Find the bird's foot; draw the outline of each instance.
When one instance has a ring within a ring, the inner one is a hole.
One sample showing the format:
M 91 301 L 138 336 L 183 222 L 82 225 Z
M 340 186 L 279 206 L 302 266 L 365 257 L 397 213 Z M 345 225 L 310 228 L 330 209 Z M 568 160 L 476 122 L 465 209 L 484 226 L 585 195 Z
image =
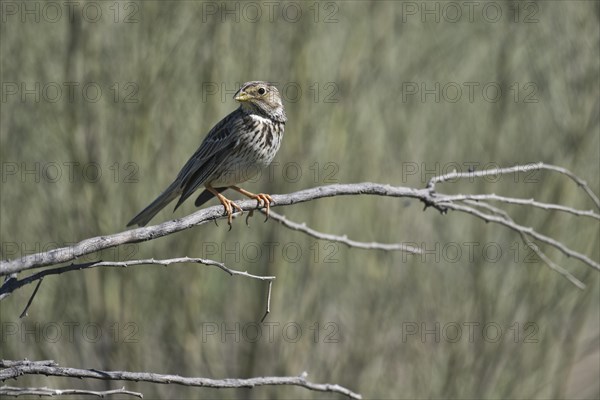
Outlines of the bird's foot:
M 234 202 L 233 201 L 228 199 L 223 196 L 221 200 L 221 202 L 224 207 L 228 217 L 228 224 L 231 231 L 234 209 L 235 209 L 241 213 L 243 213 L 243 209 Z
M 266 209 L 266 215 L 265 222 L 269 219 L 270 205 L 273 201 L 272 197 L 268 194 L 261 193 L 259 194 L 254 194 L 248 197 L 258 200 L 258 206 L 256 207 L 265 207 Z
M 266 216 L 265 223 L 269 217 L 270 205 L 273 201 L 272 197 L 268 194 L 263 193 L 255 194 L 244 189 L 240 188 L 236 186 L 231 186 L 231 188 L 248 197 L 252 199 L 256 199 L 258 202 L 257 208 L 264 207 L 266 208 Z

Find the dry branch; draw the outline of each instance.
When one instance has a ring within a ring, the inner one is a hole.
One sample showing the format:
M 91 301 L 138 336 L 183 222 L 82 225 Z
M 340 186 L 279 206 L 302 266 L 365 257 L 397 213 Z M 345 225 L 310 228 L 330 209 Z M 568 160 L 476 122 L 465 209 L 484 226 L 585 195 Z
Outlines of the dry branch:
M 375 242 L 361 242 L 350 239 L 345 235 L 342 236 L 324 233 L 320 232 L 309 227 L 304 223 L 298 223 L 291 221 L 284 216 L 272 211 L 271 210 L 269 217 L 279 222 L 284 226 L 293 230 L 299 231 L 320 240 L 327 240 L 333 242 L 338 242 L 346 245 L 349 247 L 372 250 L 401 251 L 411 254 L 421 254 L 422 252 L 420 248 L 401 243 L 393 243 L 391 244 Z
M 586 285 L 579 280 L 567 271 L 555 263 L 533 242 L 529 238 L 524 232 L 519 232 L 523 241 L 535 254 L 553 270 L 562 275 L 573 284 L 580 289 L 585 289 Z M 466 200 L 465 203 L 474 207 L 478 207 L 486 209 L 499 216 L 500 216 L 513 223 L 515 223 L 506 212 L 494 206 L 488 204 L 470 200 Z
M 533 170 L 545 170 L 562 174 L 575 182 L 600 210 L 600 201 L 586 183 L 566 169 L 541 163 L 463 173 L 455 172 L 431 178 L 426 188 L 418 189 L 374 183 L 340 184 L 317 187 L 282 195 L 273 195 L 274 204 L 270 207 L 285 206 L 326 197 L 349 195 L 371 195 L 393 197 L 413 198 L 443 213 L 450 211 L 461 212 L 488 222 L 499 224 L 516 232 L 528 246 L 551 268 L 581 290 L 586 286 L 566 270 L 558 265 L 545 254 L 532 239 L 539 241 L 599 271 L 600 264 L 586 255 L 569 248 L 560 241 L 540 233 L 513 220 L 506 211 L 489 203 L 511 204 L 570 214 L 600 220 L 600 214 L 592 210 L 581 210 L 558 204 L 545 203 L 532 199 L 523 199 L 492 194 L 469 194 L 447 195 L 436 191 L 436 184 L 462 178 L 475 178 L 494 175 L 529 172 Z M 44 276 L 96 267 L 124 267 L 146 264 L 170 265 L 174 263 L 193 262 L 217 267 L 230 274 L 269 281 L 265 317 L 269 314 L 273 276 L 259 276 L 231 269 L 218 261 L 184 257 L 165 260 L 141 260 L 76 264 L 42 270 L 19 280 L 16 274 L 32 269 L 50 266 L 73 261 L 79 257 L 123 244 L 147 241 L 212 221 L 226 216 L 222 206 L 216 206 L 200 210 L 186 217 L 165 222 L 158 225 L 135 229 L 115 234 L 86 239 L 74 245 L 16 259 L 0 262 L 0 276 L 5 276 L 6 280 L 0 289 L 0 300 L 18 288 L 37 281 L 38 285 L 28 302 L 24 314 L 31 303 Z M 360 395 L 338 385 L 312 383 L 307 381 L 305 373 L 297 377 L 263 377 L 247 379 L 231 379 L 217 380 L 140 372 L 88 370 L 60 367 L 51 361 L 0 361 L 0 381 L 26 374 L 37 374 L 111 380 L 123 380 L 220 388 L 237 388 L 267 385 L 294 385 L 317 391 L 326 391 L 340 393 L 352 398 L 360 398 Z M 420 253 L 420 249 L 402 244 L 387 244 L 375 242 L 360 242 L 341 236 L 320 232 L 303 224 L 290 221 L 281 215 L 271 211 L 271 218 L 287 228 L 298 231 L 321 240 L 335 241 L 356 248 Z M 68 392 L 45 388 L 16 388 L 4 386 L 0 393 L 14 395 L 25 394 L 48 395 L 54 393 L 66 394 Z M 237 202 L 244 211 L 253 211 L 257 205 L 254 199 Z M 103 395 L 112 393 L 91 391 L 85 394 Z M 137 395 L 122 388 L 120 394 Z M 71 392 L 76 395 L 84 392 Z
M 134 229 L 115 234 L 95 237 L 84 240 L 72 246 L 60 248 L 41 253 L 28 255 L 19 259 L 0 262 L 0 275 L 2 276 L 31 269 L 68 262 L 85 255 L 124 244 L 141 242 L 158 238 L 218 219 L 227 217 L 223 207 L 219 205 L 200 210 L 183 218 L 171 220 L 158 225 Z M 406 197 L 419 199 L 435 207 L 435 200 L 428 189 L 416 189 L 373 183 L 361 183 L 359 184 L 340 184 L 324 186 L 308 189 L 284 195 L 272 195 L 274 202 L 271 208 L 299 203 L 327 197 L 363 194 L 396 197 Z M 256 208 L 256 200 L 243 200 L 235 202 L 245 211 L 250 211 Z M 234 215 L 239 216 L 240 212 Z
M 273 195 L 274 204 L 270 207 L 284 206 L 326 197 L 349 195 L 370 195 L 419 199 L 426 207 L 432 207 L 443 213 L 449 210 L 459 211 L 476 217 L 488 222 L 500 224 L 518 233 L 529 247 L 535 250 L 542 260 L 554 270 L 559 272 L 577 286 L 581 288 L 583 284 L 540 252 L 528 238 L 534 238 L 595 269 L 600 271 L 600 264 L 587 256 L 568 247 L 559 241 L 517 223 L 506 214 L 488 214 L 473 207 L 474 200 L 483 205 L 490 201 L 534 207 L 552 211 L 566 212 L 574 215 L 590 217 L 600 221 L 600 215 L 592 210 L 579 210 L 563 205 L 539 202 L 533 199 L 522 199 L 491 194 L 469 195 L 448 195 L 436 192 L 435 184 L 463 178 L 475 178 L 493 175 L 520 173 L 536 170 L 546 170 L 559 173 L 574 181 L 588 196 L 599 209 L 600 202 L 587 183 L 564 168 L 541 163 L 469 172 L 453 172 L 431 178 L 426 188 L 418 189 L 366 182 L 355 184 L 339 184 L 317 187 L 283 195 Z M 124 244 L 151 240 L 226 216 L 222 206 L 215 206 L 200 210 L 186 217 L 165 222 L 158 225 L 135 229 L 111 235 L 97 237 L 84 240 L 72 246 L 52 250 L 47 252 L 25 256 L 19 259 L 0 262 L 0 275 L 6 276 L 27 270 L 71 261 L 81 256 Z M 401 244 L 367 243 L 354 241 L 346 237 L 319 232 L 305 225 L 293 222 L 273 212 L 274 219 L 291 229 L 297 230 L 319 239 L 341 242 L 351 247 L 392 251 L 398 250 L 413 253 L 419 253 L 419 249 Z M 251 200 L 237 202 L 244 211 L 252 211 L 256 206 L 256 202 Z M 13 284 L 15 278 L 10 277 L 0 290 L 0 299 L 7 286 Z
M 592 191 L 587 182 L 577 176 L 570 171 L 564 168 L 540 162 L 536 163 L 523 165 L 517 165 L 512 167 L 502 168 L 496 168 L 478 171 L 460 172 L 454 171 L 443 175 L 432 177 L 427 184 L 427 188 L 434 189 L 436 183 L 446 182 L 455 179 L 459 179 L 481 177 L 497 175 L 502 175 L 516 173 L 525 173 L 538 170 L 546 170 L 563 174 L 576 183 L 588 196 L 594 203 L 599 210 L 600 208 L 600 200 L 596 194 Z
M 103 261 L 80 264 L 73 264 L 62 267 L 46 269 L 19 280 L 15 276 L 8 279 L 0 288 L 0 300 L 6 297 L 16 290 L 26 285 L 38 281 L 37 285 L 20 317 L 25 316 L 30 305 L 37 292 L 44 277 L 51 275 L 57 275 L 68 272 L 78 270 L 101 267 L 119 267 L 124 268 L 133 266 L 150 265 L 158 265 L 167 266 L 172 264 L 187 263 L 192 263 L 201 264 L 209 266 L 215 266 L 232 276 L 240 276 L 265 281 L 269 281 L 269 286 L 268 290 L 269 294 L 265 317 L 270 311 L 270 294 L 272 281 L 277 278 L 274 276 L 262 276 L 250 274 L 246 271 L 240 271 L 229 268 L 223 263 L 212 260 L 200 258 L 180 257 L 180 258 L 156 260 L 157 259 L 147 259 L 124 261 Z
M 262 386 L 292 385 L 315 391 L 339 393 L 353 399 L 361 399 L 360 395 L 346 388 L 336 384 L 319 384 L 308 381 L 306 371 L 297 377 L 260 377 L 244 379 L 214 379 L 198 377 L 184 377 L 177 375 L 122 371 L 105 371 L 93 369 L 84 369 L 60 367 L 53 361 L 49 360 L 39 361 L 26 361 L 0 360 L 0 367 L 5 368 L 0 371 L 0 381 L 18 377 L 24 375 L 40 375 L 76 378 L 88 378 L 104 380 L 113 380 L 143 382 L 163 384 L 171 384 L 222 389 L 229 388 L 251 388 Z
M 66 395 L 91 395 L 104 398 L 104 397 L 117 394 L 134 396 L 139 398 L 143 398 L 142 394 L 138 392 L 129 391 L 124 388 L 104 391 L 98 391 L 79 389 L 55 389 L 44 387 L 35 388 L 33 387 L 24 388 L 7 386 L 2 386 L 0 389 L 0 395 L 5 396 L 17 397 L 22 396 L 45 396 L 50 397 Z

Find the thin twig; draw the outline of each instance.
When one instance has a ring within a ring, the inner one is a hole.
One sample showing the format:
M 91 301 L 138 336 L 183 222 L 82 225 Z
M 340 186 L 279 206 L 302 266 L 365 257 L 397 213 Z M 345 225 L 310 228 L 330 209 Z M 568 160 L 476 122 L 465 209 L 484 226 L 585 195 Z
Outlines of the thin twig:
M 270 312 L 271 295 L 272 291 L 272 281 L 269 281 L 267 298 L 266 311 L 260 322 L 262 323 Z
M 469 194 L 449 195 L 442 197 L 438 197 L 438 201 L 447 202 L 460 201 L 467 200 L 486 201 L 486 200 L 497 201 L 509 204 L 523 205 L 527 205 L 546 210 L 552 210 L 566 212 L 578 216 L 590 217 L 595 219 L 600 220 L 600 214 L 596 213 L 592 210 L 579 210 L 571 207 L 555 204 L 535 201 L 534 199 L 525 199 L 501 196 L 491 193 L 493 194 Z
M 139 265 L 150 265 L 152 264 L 166 266 L 173 264 L 184 263 L 195 263 L 210 266 L 215 266 L 221 269 L 231 275 L 243 276 L 254 279 L 263 280 L 271 280 L 275 279 L 275 276 L 262 276 L 250 274 L 246 271 L 242 271 L 234 270 L 226 266 L 224 263 L 208 259 L 184 257 L 178 257 L 180 258 L 164 259 L 146 259 L 125 261 L 121 262 L 113 261 L 104 261 L 93 264 L 92 267 L 127 267 Z
M 557 172 L 567 176 L 583 189 L 586 193 L 592 200 L 595 203 L 596 207 L 600 209 L 600 200 L 596 194 L 594 193 L 586 182 L 570 171 L 562 167 L 544 163 L 539 163 L 541 168 Z
M 40 286 L 42 282 L 43 278 L 40 278 L 35 288 L 26 305 L 26 306 L 23 311 L 20 315 L 19 318 L 23 318 L 23 317 L 27 316 L 27 312 L 34 298 L 37 293 Z
M 586 285 L 566 270 L 551 260 L 535 243 L 531 241 L 525 233 L 519 232 L 520 235 L 524 243 L 545 263 L 548 267 L 566 278 L 571 283 L 581 290 L 585 290 Z M 515 222 L 505 211 L 485 203 L 468 200 L 464 202 L 474 207 L 479 207 L 487 209 L 513 223 Z
M 566 270 L 557 264 L 552 261 L 542 250 L 523 233 L 520 233 L 522 239 L 531 250 L 547 265 L 553 270 L 566 278 L 567 280 L 578 288 L 582 290 L 586 289 L 586 285 Z
M 390 244 L 375 242 L 361 242 L 350 239 L 345 235 L 341 236 L 330 234 L 320 232 L 309 227 L 304 223 L 298 223 L 291 221 L 284 216 L 275 212 L 271 211 L 269 215 L 272 219 L 293 230 L 299 231 L 318 239 L 331 241 L 332 242 L 339 242 L 345 244 L 350 247 L 373 250 L 373 249 L 389 251 L 401 251 L 412 254 L 421 254 L 422 252 L 420 248 L 400 243 L 396 244 Z
M 251 388 L 261 386 L 292 385 L 315 391 L 338 393 L 354 399 L 361 399 L 361 395 L 357 394 L 346 388 L 336 384 L 319 384 L 308 381 L 305 372 L 299 376 L 283 377 L 259 377 L 243 379 L 214 379 L 198 377 L 184 377 L 177 375 L 172 375 L 143 372 L 115 371 L 105 371 L 94 369 L 82 369 L 62 367 L 50 364 L 47 360 L 40 363 L 31 360 L 25 364 L 15 364 L 0 371 L 0 381 L 18 377 L 24 375 L 36 375 L 56 376 L 76 378 L 88 378 L 106 380 L 118 380 L 164 384 L 175 384 L 189 386 L 216 388 Z M 0 360 L 0 367 L 4 366 L 5 360 Z
M 0 289 L 0 296 L 4 296 L 23 286 L 42 279 L 46 276 L 51 275 L 56 275 L 71 271 L 100 267 L 127 267 L 143 265 L 160 265 L 167 266 L 172 264 L 185 263 L 195 263 L 210 266 L 215 266 L 231 275 L 242 276 L 254 279 L 271 281 L 275 279 L 275 276 L 264 276 L 254 275 L 247 272 L 234 270 L 228 267 L 223 263 L 213 260 L 200 258 L 180 257 L 181 258 L 165 259 L 160 260 L 152 259 L 146 259 L 125 261 L 121 262 L 115 261 L 105 261 L 93 262 L 82 264 L 73 264 L 63 267 L 48 269 L 38 272 L 20 280 L 11 280 L 9 285 L 3 285 Z
M 599 210 L 600 208 L 600 200 L 596 194 L 591 189 L 588 185 L 587 182 L 578 177 L 570 171 L 564 168 L 548 164 L 541 162 L 524 165 L 517 165 L 512 167 L 502 168 L 497 168 L 475 171 L 457 172 L 456 170 L 443 175 L 432 177 L 427 184 L 427 188 L 434 190 L 436 184 L 455 179 L 470 178 L 524 172 L 530 172 L 536 170 L 547 170 L 560 173 L 566 176 L 575 182 L 580 187 L 581 187 L 594 203 Z
M 532 228 L 523 226 L 504 218 L 483 213 L 475 208 L 452 203 L 442 203 L 443 206 L 453 210 L 467 213 L 478 217 L 488 222 L 494 222 L 505 226 L 517 232 L 526 234 L 559 250 L 564 254 L 579 260 L 597 270 L 600 270 L 600 264 L 599 264 L 585 255 L 569 248 L 563 244 L 549 237 L 539 233 Z

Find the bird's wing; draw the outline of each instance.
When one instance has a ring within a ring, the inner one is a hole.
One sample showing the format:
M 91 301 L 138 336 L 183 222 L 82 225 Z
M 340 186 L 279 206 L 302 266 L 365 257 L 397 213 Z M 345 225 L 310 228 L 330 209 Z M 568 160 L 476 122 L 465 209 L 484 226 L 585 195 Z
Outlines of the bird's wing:
M 199 207 L 216 196 L 208 190 L 204 190 L 197 198 L 195 201 L 194 206 Z M 229 188 L 226 187 L 220 187 L 218 188 L 213 188 L 219 193 L 221 193 Z
M 238 144 L 238 140 L 235 134 L 240 128 L 243 122 L 243 118 L 239 115 L 242 111 L 239 109 L 230 114 L 213 127 L 198 149 L 183 167 L 177 177 L 182 193 L 175 209 L 184 201 L 201 185 L 208 179 L 223 162 L 227 156 Z
M 237 143 L 232 141 L 228 146 L 223 148 L 208 159 L 203 162 L 202 167 L 197 169 L 193 173 L 189 175 L 188 179 L 184 184 L 182 194 L 175 207 L 176 209 L 189 197 L 195 192 L 197 188 L 204 184 L 206 180 L 212 176 L 212 175 L 223 162 L 224 158 L 234 149 Z

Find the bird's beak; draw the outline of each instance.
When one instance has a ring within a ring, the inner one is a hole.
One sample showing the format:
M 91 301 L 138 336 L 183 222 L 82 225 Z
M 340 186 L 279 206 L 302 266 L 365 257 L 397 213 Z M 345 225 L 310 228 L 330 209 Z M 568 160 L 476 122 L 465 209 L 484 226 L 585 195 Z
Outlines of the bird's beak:
M 245 92 L 240 89 L 234 96 L 234 100 L 238 101 L 239 102 L 248 101 L 250 98 L 250 96 Z

